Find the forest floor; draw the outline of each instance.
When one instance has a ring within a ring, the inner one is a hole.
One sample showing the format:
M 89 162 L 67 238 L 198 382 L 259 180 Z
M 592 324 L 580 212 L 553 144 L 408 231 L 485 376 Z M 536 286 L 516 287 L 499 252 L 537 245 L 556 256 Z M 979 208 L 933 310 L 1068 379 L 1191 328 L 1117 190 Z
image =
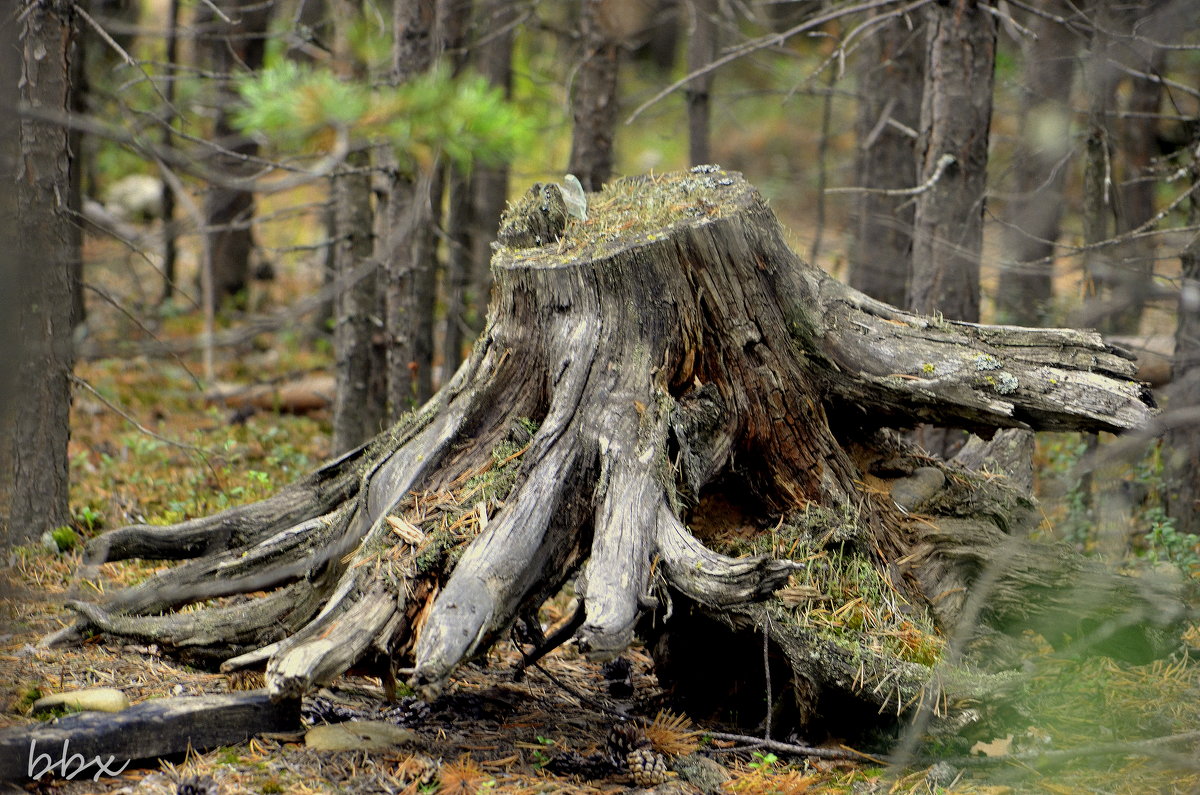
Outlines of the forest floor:
M 378 680 L 352 675 L 339 678 L 306 713 L 317 723 L 348 716 L 396 719 L 416 732 L 411 741 L 385 751 L 317 751 L 305 746 L 303 732 L 258 738 L 246 743 L 130 769 L 112 779 L 40 782 L 29 790 L 70 794 L 96 792 L 171 793 L 184 776 L 210 775 L 225 793 L 388 792 L 621 792 L 636 787 L 629 774 L 598 761 L 619 710 L 687 736 L 688 723 L 673 719 L 643 651 L 633 649 L 633 693 L 615 695 L 598 665 L 585 660 L 568 644 L 515 682 L 517 652 L 503 643 L 483 661 L 462 668 L 446 694 L 424 709 L 388 712 Z M 886 750 L 893 736 L 857 748 L 862 761 L 805 760 L 750 750 L 710 736 L 725 727 L 696 725 L 694 739 L 727 780 L 723 792 L 812 793 L 1200 792 L 1200 742 L 1154 743 L 1155 739 L 1200 730 L 1200 628 L 1192 626 L 1175 656 L 1140 666 L 1096 657 L 1065 657 L 1035 638 L 1014 692 L 1001 704 L 980 704 L 983 721 L 923 747 L 923 762 L 896 772 L 871 755 Z M 320 407 L 301 412 L 238 409 L 211 398 L 199 379 L 202 357 L 198 348 L 176 356 L 116 353 L 133 341 L 196 340 L 200 322 L 195 311 L 153 308 L 142 266 L 106 249 L 109 266 L 95 270 L 99 291 L 90 297 L 89 343 L 100 355 L 78 363 L 70 448 L 74 529 L 81 540 L 130 522 L 170 523 L 261 498 L 319 464 L 329 453 L 330 410 Z M 39 544 L 14 550 L 0 573 L 0 727 L 33 721 L 27 710 L 37 695 L 95 686 L 117 686 L 133 701 L 253 688 L 253 678 L 220 674 L 180 664 L 153 647 L 121 646 L 95 636 L 77 648 L 36 649 L 38 640 L 71 619 L 62 602 L 139 582 L 161 565 L 136 561 L 103 565 L 100 585 L 78 580 L 79 545 L 56 551 Z M 331 371 L 330 346 L 308 317 L 215 352 L 213 380 L 238 384 L 275 383 Z M 1082 443 L 1078 436 L 1058 434 L 1042 439 L 1038 464 L 1046 501 L 1047 533 L 1072 521 L 1070 464 Z M 1197 576 L 1197 549 L 1154 529 L 1151 514 L 1144 539 L 1129 546 Z M 312 285 L 285 270 L 270 284 L 256 286 L 251 312 L 287 306 Z M 567 608 L 565 596 L 543 610 L 543 623 L 554 623 Z M 811 737 L 798 740 L 845 750 L 840 737 Z M 661 791 L 701 792 L 677 777 Z M 1130 480 L 1154 488 L 1144 467 L 1131 469 Z M 1046 764 L 1037 754 L 1074 750 Z

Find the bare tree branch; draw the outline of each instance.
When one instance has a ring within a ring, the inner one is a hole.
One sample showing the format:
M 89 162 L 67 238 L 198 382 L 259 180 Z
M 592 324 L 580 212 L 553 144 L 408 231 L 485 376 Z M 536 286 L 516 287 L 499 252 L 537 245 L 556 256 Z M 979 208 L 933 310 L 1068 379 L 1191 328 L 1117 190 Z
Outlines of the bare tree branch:
M 686 75 L 641 104 L 627 118 L 624 124 L 630 124 L 647 109 L 669 95 L 689 84 L 694 79 L 754 52 L 780 45 L 790 38 L 803 32 L 809 31 L 835 20 L 858 13 L 897 4 L 902 0 L 870 0 L 870 1 L 830 11 L 812 18 L 783 32 L 760 37 L 747 42 L 709 64 Z M 915 8 L 926 4 L 930 0 L 919 0 L 911 6 Z
M 915 196 L 922 194 L 933 188 L 942 176 L 946 168 L 958 161 L 954 156 L 946 152 L 941 156 L 936 164 L 934 173 L 922 184 L 911 188 L 895 189 L 879 189 L 863 187 L 838 187 L 825 189 L 824 193 L 840 193 L 871 194 L 898 197 Z

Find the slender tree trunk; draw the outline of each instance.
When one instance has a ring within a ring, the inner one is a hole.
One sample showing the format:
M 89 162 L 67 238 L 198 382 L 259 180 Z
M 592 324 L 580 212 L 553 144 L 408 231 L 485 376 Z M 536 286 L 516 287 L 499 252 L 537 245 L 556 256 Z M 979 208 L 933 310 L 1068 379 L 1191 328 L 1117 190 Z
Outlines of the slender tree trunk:
M 468 301 L 472 269 L 472 235 L 475 229 L 472 196 L 473 181 L 470 173 L 448 165 L 446 229 L 447 246 L 444 288 L 446 310 L 442 340 L 442 384 L 454 372 L 464 355 L 464 341 L 471 335 L 467 325 Z
M 163 135 L 162 146 L 168 153 L 174 147 L 173 127 L 177 80 L 178 40 L 179 0 L 169 0 L 166 39 L 166 61 L 169 79 L 165 87 L 165 94 L 168 104 L 163 122 Z M 177 235 L 175 224 L 175 193 L 168 180 L 163 180 L 162 190 L 163 278 L 162 301 L 172 298 L 176 285 L 176 267 L 178 254 Z
M 856 129 L 858 140 L 855 169 L 857 185 L 865 188 L 899 190 L 912 188 L 917 182 L 916 131 L 919 126 L 926 51 L 922 25 L 916 15 L 885 22 L 864 39 L 857 65 L 859 90 Z M 855 210 L 855 232 L 849 262 L 848 281 L 854 287 L 878 299 L 897 305 L 905 305 L 911 264 L 914 203 L 910 196 L 890 196 L 870 192 L 859 195 Z
M 214 300 L 219 303 L 232 298 L 243 304 L 251 273 L 250 261 L 254 246 L 252 224 L 255 208 L 253 192 L 213 184 L 207 192 L 204 205 L 212 273 Z M 205 4 L 199 5 L 199 20 L 206 32 L 202 39 L 207 56 L 207 65 L 217 74 L 228 78 L 244 70 L 255 71 L 262 68 L 267 30 L 273 5 L 259 0 L 220 0 L 218 7 L 233 21 L 226 23 Z M 235 130 L 230 119 L 238 98 L 229 81 L 224 79 L 216 91 L 215 101 L 216 115 L 213 140 L 222 149 L 211 156 L 210 165 L 219 174 L 248 176 L 257 169 L 246 160 L 258 154 L 258 146 L 253 139 Z
M 979 274 L 995 55 L 996 21 L 982 6 L 983 0 L 954 0 L 933 5 L 929 21 L 929 44 L 921 117 L 921 143 L 919 183 L 923 184 L 943 170 L 930 189 L 918 194 L 914 223 L 910 308 L 926 314 L 939 313 L 948 319 L 975 321 L 979 320 Z
M 999 322 L 1030 326 L 1048 325 L 1053 298 L 1052 283 L 1055 242 L 1059 236 L 1064 203 L 1063 189 L 1072 151 L 1070 94 L 1080 36 L 1057 21 L 1034 15 L 1029 21 L 1038 38 L 1025 42 L 1023 76 L 1018 136 L 1013 159 L 1015 200 L 1010 202 L 1004 240 L 1003 264 L 998 280 L 997 309 Z M 1049 9 L 1060 14 L 1067 10 L 1057 1 Z
M 465 321 L 473 336 L 481 332 L 491 290 L 491 248 L 508 195 L 509 170 L 506 166 L 475 168 L 471 174 L 473 200 L 471 245 L 473 265 L 470 275 L 470 290 L 465 302 L 467 309 Z M 509 0 L 487 0 L 481 4 L 479 27 L 486 34 L 474 50 L 479 73 L 504 91 L 506 98 L 512 98 L 512 56 L 515 26 L 518 19 L 517 5 Z
M 412 320 L 415 368 L 409 368 L 413 391 L 402 390 L 400 394 L 412 394 L 411 403 L 405 410 L 425 403 L 433 394 L 433 374 L 435 346 L 435 311 L 438 295 L 438 278 L 441 270 L 439 262 L 439 245 L 444 229 L 442 208 L 446 183 L 446 170 L 443 163 L 439 161 L 433 164 L 426 191 L 418 194 L 418 199 L 425 204 L 415 212 L 421 223 L 413 229 L 413 258 L 415 266 L 415 276 Z
M 430 308 L 423 305 L 428 299 L 429 269 L 435 268 L 428 237 L 435 219 L 431 192 L 433 163 L 413 174 L 407 173 L 395 164 L 390 164 L 384 225 L 380 238 L 383 285 L 386 362 L 385 376 L 387 399 L 386 416 L 393 419 L 422 402 L 429 383 L 432 358 Z M 430 68 L 436 56 L 437 24 L 437 0 L 396 0 L 393 7 L 392 79 L 397 83 L 406 81 Z
M 571 98 L 571 104 L 574 127 L 568 171 L 576 175 L 586 191 L 597 191 L 612 176 L 615 160 L 614 140 L 618 106 L 617 98 L 620 45 L 604 22 L 605 0 L 583 0 L 580 22 L 582 57 Z
M 1117 217 L 1118 234 L 1130 233 L 1152 218 L 1156 212 L 1155 191 L 1159 183 L 1154 174 L 1153 162 L 1158 154 L 1157 143 L 1158 119 L 1163 93 L 1160 81 L 1133 77 L 1131 83 L 1126 115 L 1119 128 L 1119 149 L 1124 168 L 1122 183 L 1119 191 L 1120 211 Z M 1118 333 L 1137 334 L 1145 304 L 1152 291 L 1156 256 L 1155 238 L 1129 240 L 1120 246 L 1117 254 L 1122 278 L 1121 299 L 1111 326 Z M 1145 60 L 1134 64 L 1135 68 L 1153 75 L 1160 75 L 1166 68 L 1166 51 L 1154 48 Z
M 1113 151 L 1113 132 L 1108 115 L 1115 104 L 1115 90 L 1118 80 L 1115 66 L 1109 61 L 1113 56 L 1109 34 L 1116 25 L 1106 3 L 1096 3 L 1091 12 L 1100 29 L 1093 30 L 1085 64 L 1084 82 L 1089 103 L 1088 107 L 1083 180 L 1083 236 L 1085 245 L 1092 246 L 1110 238 L 1115 225 L 1117 201 L 1114 184 Z M 1119 280 L 1119 267 L 1112 249 L 1090 249 L 1084 254 L 1085 288 L 1085 302 L 1080 315 L 1082 324 L 1112 331 L 1115 304 L 1114 293 Z
M 378 273 L 370 264 L 374 241 L 370 177 L 365 171 L 370 162 L 367 152 L 360 150 L 348 154 L 345 172 L 334 176 L 332 180 L 334 223 L 335 321 L 334 336 L 336 391 L 333 415 L 333 450 L 339 452 L 352 449 L 378 433 L 385 423 L 382 404 L 374 395 L 373 375 L 378 369 L 376 354 L 382 332 L 378 322 Z
M 44 531 L 69 522 L 67 444 L 69 436 L 70 378 L 73 362 L 72 337 L 73 267 L 80 257 L 75 225 L 65 201 L 70 192 L 72 163 L 67 128 L 29 116 L 7 129 L 3 145 L 19 147 L 5 152 L 3 184 L 15 187 L 15 205 L 1 208 L 15 213 L 16 238 L 14 278 L 4 288 L 14 294 L 20 346 L 4 350 L 6 376 L 14 379 L 3 391 L 20 390 L 19 400 L 0 402 L 6 414 L 0 427 L 0 509 L 10 542 L 34 540 Z M 32 112 L 58 115 L 72 111 L 70 45 L 75 34 L 72 6 L 67 3 L 22 2 L 17 12 L 4 14 L 0 26 L 5 28 L 5 92 L 19 101 L 4 105 L 10 110 L 24 103 Z M 14 42 L 22 55 L 19 79 L 11 73 Z M 6 228 L 15 221 L 13 214 L 0 220 Z
M 917 196 L 914 220 L 912 271 L 908 301 L 910 309 L 955 320 L 978 321 L 980 306 L 980 263 L 996 41 L 996 19 L 981 6 L 988 0 L 953 0 L 930 5 L 928 51 L 921 114 L 921 146 L 918 183 L 932 185 Z M 928 427 L 918 430 L 918 440 L 927 450 L 950 458 L 966 439 L 961 432 Z
M 0 290 L 0 543 L 20 542 L 25 537 L 17 537 L 10 518 L 16 484 L 15 430 L 20 413 L 24 408 L 20 387 L 19 372 L 26 354 L 26 342 L 21 333 L 20 313 L 23 301 L 18 289 Z M 25 254 L 20 230 L 16 189 L 0 191 L 0 250 L 10 252 L 10 256 L 0 258 L 0 283 L 15 286 L 25 284 L 37 264 Z M 21 104 L 22 44 L 19 27 L 14 14 L 0 15 L 0 107 L 15 108 Z M 22 154 L 20 117 L 15 113 L 2 113 L 0 117 L 0 181 L 15 187 Z
M 689 156 L 692 165 L 710 163 L 712 159 L 710 133 L 710 102 L 714 75 L 712 71 L 690 81 L 685 92 L 688 114 Z M 692 27 L 688 42 L 687 67 L 689 73 L 706 67 L 715 60 L 720 44 L 720 37 L 717 16 L 719 9 L 719 0 L 690 0 L 688 18 Z
M 435 215 L 441 217 L 441 194 L 446 194 L 446 208 L 442 238 L 445 242 L 445 265 L 442 275 L 442 294 L 445 311 L 441 331 L 441 378 L 435 383 L 444 384 L 462 360 L 467 293 L 471 268 L 471 236 L 473 229 L 470 171 L 447 162 L 440 173 L 441 187 L 432 192 L 438 197 L 430 202 L 436 209 Z M 438 0 L 438 37 L 442 42 L 455 75 L 459 75 L 470 60 L 468 38 L 472 34 L 473 0 Z M 430 344 L 431 354 L 436 361 L 436 346 L 433 339 L 435 324 L 431 299 L 429 311 Z M 436 254 L 438 241 L 431 224 L 428 244 L 432 256 Z M 431 396 L 434 385 L 431 365 L 428 389 Z M 436 293 L 437 284 L 433 283 L 431 292 Z M 431 276 L 437 271 L 430 268 Z
M 358 147 L 348 154 L 344 167 L 331 180 L 331 220 L 333 300 L 336 393 L 333 414 L 333 451 L 342 452 L 357 447 L 378 432 L 385 423 L 384 399 L 379 384 L 382 375 L 383 329 L 380 322 L 381 291 L 380 268 L 371 260 L 378 237 L 375 233 L 377 216 L 371 204 L 372 194 L 369 151 Z M 334 67 L 345 78 L 365 78 L 366 69 L 352 51 L 350 36 L 353 24 L 361 15 L 361 0 L 334 0 L 332 32 Z
M 1163 441 L 1165 509 L 1178 531 L 1200 535 L 1200 435 L 1197 431 L 1200 416 L 1200 234 L 1196 234 L 1181 256 L 1182 280 L 1178 312 L 1172 379 L 1168 408 L 1169 430 Z

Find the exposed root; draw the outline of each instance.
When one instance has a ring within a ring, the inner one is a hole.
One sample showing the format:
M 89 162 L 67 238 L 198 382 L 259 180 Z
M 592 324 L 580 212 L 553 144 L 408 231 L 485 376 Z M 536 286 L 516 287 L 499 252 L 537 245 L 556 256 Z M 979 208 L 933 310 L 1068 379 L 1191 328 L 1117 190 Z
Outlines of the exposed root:
M 325 595 L 313 582 L 299 581 L 258 599 L 178 614 L 143 616 L 115 615 L 93 604 L 75 601 L 68 602 L 66 606 L 84 618 L 91 627 L 100 631 L 145 643 L 155 643 L 178 652 L 185 658 L 203 660 L 222 659 L 241 650 L 258 647 L 265 641 L 280 640 L 298 629 L 320 608 Z
M 329 462 L 312 474 L 286 487 L 276 494 L 253 504 L 231 508 L 212 515 L 167 526 L 133 525 L 113 530 L 90 540 L 86 548 L 84 559 L 87 565 L 134 558 L 170 560 L 212 555 L 224 550 L 249 548 L 279 532 L 331 511 L 353 495 L 361 484 L 357 471 L 370 446 L 364 445 Z
M 693 536 L 664 501 L 658 505 L 655 541 L 668 581 L 688 597 L 711 608 L 721 608 L 763 599 L 786 584 L 789 574 L 803 565 L 789 560 L 777 560 L 764 555 L 734 558 L 714 552 Z

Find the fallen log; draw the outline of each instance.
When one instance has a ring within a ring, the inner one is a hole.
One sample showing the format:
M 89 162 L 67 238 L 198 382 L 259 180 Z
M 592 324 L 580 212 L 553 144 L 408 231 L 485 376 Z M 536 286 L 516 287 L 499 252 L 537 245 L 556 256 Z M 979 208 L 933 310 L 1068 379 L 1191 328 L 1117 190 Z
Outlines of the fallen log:
M 44 777 L 63 779 L 94 779 L 116 775 L 132 763 L 241 743 L 260 733 L 289 731 L 300 729 L 300 704 L 298 700 L 278 701 L 262 691 L 248 691 L 234 694 L 172 698 L 142 702 L 117 713 L 79 713 L 62 717 L 50 723 L 18 726 L 0 730 L 0 781 L 38 780 Z

